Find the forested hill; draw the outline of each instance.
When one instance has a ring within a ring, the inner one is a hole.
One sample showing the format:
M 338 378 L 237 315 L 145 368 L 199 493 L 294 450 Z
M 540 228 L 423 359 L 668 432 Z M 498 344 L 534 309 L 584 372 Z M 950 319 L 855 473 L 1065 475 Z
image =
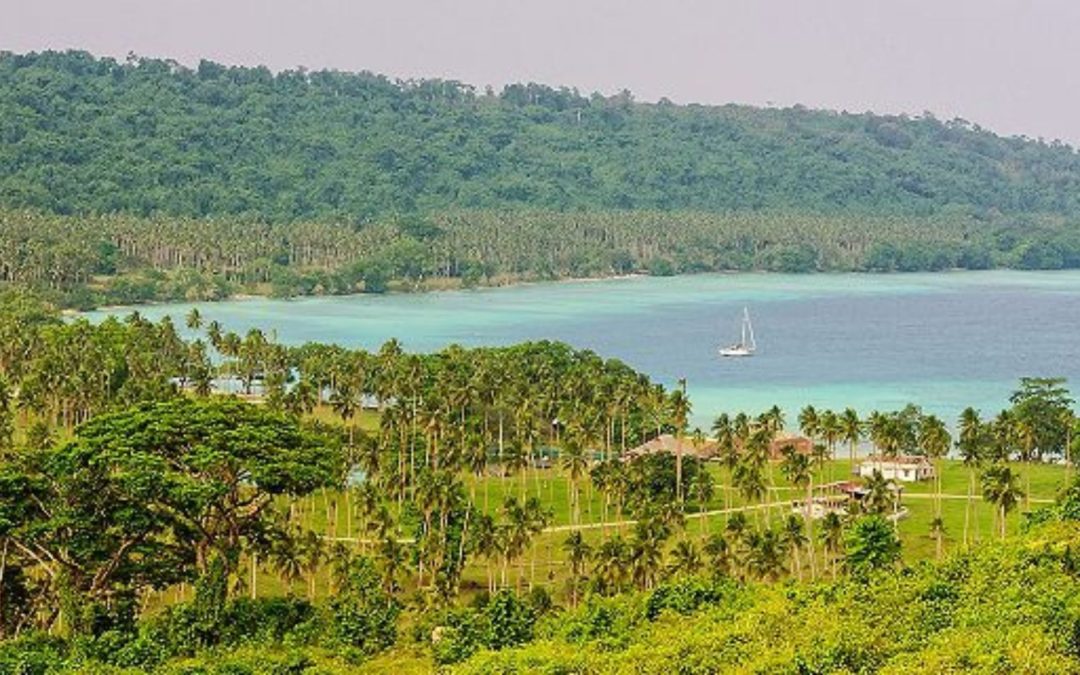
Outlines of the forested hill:
M 69 52 L 0 56 L 0 205 L 66 214 L 111 213 L 196 217 L 241 216 L 272 222 L 321 221 L 364 223 L 395 214 L 439 212 L 448 208 L 617 211 L 634 210 L 720 212 L 751 210 L 866 213 L 914 216 L 959 212 L 977 217 L 1037 213 L 1080 217 L 1080 156 L 1067 146 L 999 136 L 965 122 L 791 109 L 635 103 L 629 93 L 606 97 L 530 84 L 484 92 L 456 82 L 432 80 L 402 82 L 367 73 L 289 71 L 275 74 L 264 68 L 227 67 L 205 61 L 193 70 L 165 60 L 132 58 L 124 62 Z

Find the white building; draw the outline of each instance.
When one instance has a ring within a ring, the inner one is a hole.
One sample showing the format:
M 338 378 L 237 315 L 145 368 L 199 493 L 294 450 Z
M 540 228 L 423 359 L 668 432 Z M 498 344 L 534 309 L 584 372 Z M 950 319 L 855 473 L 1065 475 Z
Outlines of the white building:
M 870 478 L 875 471 L 880 472 L 885 479 L 906 482 L 913 482 L 929 480 L 935 477 L 935 470 L 933 465 L 926 457 L 910 455 L 890 458 L 871 456 L 862 462 L 858 467 L 858 475 L 864 478 Z

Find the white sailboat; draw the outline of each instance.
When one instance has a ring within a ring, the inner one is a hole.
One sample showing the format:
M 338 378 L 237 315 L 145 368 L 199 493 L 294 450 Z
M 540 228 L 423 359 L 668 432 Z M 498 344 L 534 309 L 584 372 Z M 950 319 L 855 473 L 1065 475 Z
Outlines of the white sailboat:
M 723 357 L 748 357 L 753 355 L 756 350 L 756 344 L 753 329 L 748 310 L 745 306 L 741 329 L 741 337 L 738 343 L 725 347 L 719 348 L 719 354 Z

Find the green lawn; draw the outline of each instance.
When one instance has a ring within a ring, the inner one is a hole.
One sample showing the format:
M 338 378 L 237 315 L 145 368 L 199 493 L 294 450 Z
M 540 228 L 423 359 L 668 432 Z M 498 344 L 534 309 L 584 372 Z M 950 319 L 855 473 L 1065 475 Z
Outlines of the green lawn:
M 572 521 L 569 496 L 569 481 L 558 469 L 529 471 L 523 488 L 520 476 L 479 478 L 465 477 L 466 488 L 474 495 L 476 505 L 496 515 L 505 495 L 538 495 L 553 512 L 551 526 L 564 529 L 540 534 L 523 562 L 522 577 L 561 592 L 566 584 L 565 557 L 561 547 Z M 898 531 L 902 540 L 904 560 L 909 563 L 935 557 L 935 543 L 930 534 L 930 524 L 934 516 L 934 483 L 904 484 L 905 496 L 903 503 L 910 515 L 898 523 Z M 946 553 L 963 545 L 968 471 L 960 462 L 942 461 L 942 493 L 952 497 L 942 499 L 942 517 L 945 524 L 944 549 Z M 630 526 L 611 524 L 622 519 L 611 508 L 605 521 L 602 496 L 581 480 L 581 524 L 586 540 L 595 545 L 618 530 L 629 535 Z M 338 502 L 336 536 L 343 537 L 348 534 L 342 494 L 325 492 L 303 500 L 298 505 L 303 523 L 321 533 L 335 532 L 327 524 L 327 503 Z M 1033 500 L 1052 500 L 1066 479 L 1066 470 L 1061 466 L 1016 464 L 1013 468 L 1020 473 L 1024 486 L 1030 473 Z M 971 503 L 969 539 L 972 543 L 996 537 L 993 509 L 977 494 Z M 722 530 L 727 518 L 725 514 L 712 514 L 705 519 L 704 529 L 695 504 L 688 504 L 686 536 L 699 541 L 705 533 Z M 463 588 L 466 593 L 487 587 L 485 561 L 474 559 L 463 574 Z M 815 480 L 820 481 L 840 480 L 850 476 L 850 463 L 845 459 L 831 462 Z M 260 564 L 259 593 L 285 593 L 284 584 L 265 566 Z M 727 481 L 726 472 L 718 465 L 710 465 L 709 470 L 715 473 L 718 489 L 707 510 L 718 510 L 726 507 L 722 487 Z M 781 483 L 775 486 L 773 500 L 781 502 L 801 496 L 801 492 Z M 1006 532 L 1016 534 L 1022 520 L 1021 508 L 1009 515 Z M 791 511 L 779 504 L 768 511 L 774 523 Z M 327 570 L 321 570 L 317 582 L 317 594 L 327 593 Z M 360 538 L 360 518 L 354 515 L 352 536 Z M 730 496 L 734 507 L 746 505 L 736 492 Z M 784 480 L 778 466 L 773 466 L 773 478 L 778 481 Z M 293 589 L 296 593 L 305 593 L 306 585 L 298 582 Z M 763 511 L 756 517 L 763 519 L 769 516 Z M 819 567 L 825 568 L 819 551 Z M 1035 502 L 1032 509 L 1044 505 Z

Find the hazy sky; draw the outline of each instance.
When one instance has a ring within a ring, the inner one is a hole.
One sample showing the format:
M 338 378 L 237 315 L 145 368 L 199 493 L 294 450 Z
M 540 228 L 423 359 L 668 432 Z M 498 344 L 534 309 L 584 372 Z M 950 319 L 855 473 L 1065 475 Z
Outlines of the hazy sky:
M 610 93 L 628 87 L 639 99 L 652 100 L 665 96 L 677 102 L 791 104 L 861 111 L 920 113 L 926 109 L 945 119 L 960 116 L 1003 133 L 1062 139 L 1080 145 L 1080 0 L 540 0 L 396 0 L 385 2 L 321 0 L 0 0 L 0 49 L 16 51 L 79 48 L 103 55 L 165 56 L 193 66 L 201 57 L 233 64 L 265 64 L 276 70 L 298 66 L 374 71 L 397 77 L 443 77 L 481 85 L 530 80 Z

